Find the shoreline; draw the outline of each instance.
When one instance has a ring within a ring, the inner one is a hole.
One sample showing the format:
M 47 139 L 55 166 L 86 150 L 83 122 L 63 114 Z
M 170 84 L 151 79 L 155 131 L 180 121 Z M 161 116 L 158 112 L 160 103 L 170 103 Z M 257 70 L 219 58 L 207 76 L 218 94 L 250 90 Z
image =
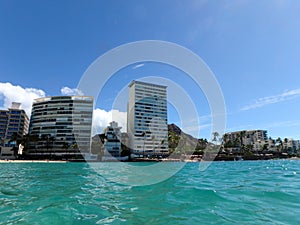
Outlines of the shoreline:
M 16 160 L 10 159 L 12 160 L 0 160 L 0 163 L 68 163 L 68 161 L 48 160 Z
M 99 163 L 112 162 L 110 161 L 76 161 L 56 160 L 23 160 L 13 159 L 9 159 L 3 160 L 5 159 L 0 159 L 0 164 L 3 163 L 70 163 L 75 162 L 94 163 Z M 150 159 L 152 160 L 146 159 L 136 159 L 132 161 L 112 161 L 115 162 L 200 162 L 212 162 L 199 159 L 175 159 L 171 158 L 173 159 Z M 300 160 L 300 157 L 292 157 L 288 158 L 281 158 L 261 159 L 249 159 L 235 160 L 238 161 L 258 161 L 277 160 Z M 220 160 L 216 159 L 212 161 L 218 162 L 223 161 L 236 161 L 234 160 Z

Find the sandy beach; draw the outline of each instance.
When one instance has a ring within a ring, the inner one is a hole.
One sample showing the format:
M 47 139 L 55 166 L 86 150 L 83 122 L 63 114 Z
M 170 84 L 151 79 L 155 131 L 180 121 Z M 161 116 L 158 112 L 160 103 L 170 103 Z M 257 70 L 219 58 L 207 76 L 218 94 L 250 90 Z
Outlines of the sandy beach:
M 67 161 L 62 161 L 46 160 L 0 160 L 0 163 L 67 163 Z

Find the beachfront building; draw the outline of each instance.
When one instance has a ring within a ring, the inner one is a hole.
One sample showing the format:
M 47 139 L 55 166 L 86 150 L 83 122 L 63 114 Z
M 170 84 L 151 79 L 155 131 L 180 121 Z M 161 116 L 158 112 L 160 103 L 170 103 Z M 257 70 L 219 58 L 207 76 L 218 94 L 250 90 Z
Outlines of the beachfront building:
M 27 135 L 29 121 L 28 117 L 26 113 L 22 108 L 21 110 L 21 103 L 19 103 L 13 102 L 10 108 L 6 110 L 0 110 L 0 145 L 1 149 L 0 154 L 0 158 L 5 159 L 3 158 L 8 159 L 13 158 L 15 157 L 13 152 L 11 151 L 13 147 L 18 147 L 17 144 L 17 139 L 21 139 L 26 133 Z
M 225 134 L 226 137 L 223 137 L 224 140 L 224 138 L 228 141 L 230 141 L 234 143 L 238 143 L 237 142 L 244 145 L 248 145 L 253 144 L 256 142 L 266 141 L 268 139 L 266 130 L 242 130 L 244 131 L 240 131 L 230 132 Z
M 55 97 L 48 97 L 36 99 L 33 104 L 31 117 L 29 127 L 30 142 L 27 154 L 37 158 L 80 158 L 82 155 L 87 156 L 90 152 L 92 119 L 93 107 L 93 97 L 85 96 L 57 96 Z
M 169 155 L 168 146 L 168 137 L 167 114 L 167 97 L 166 86 L 138 81 L 132 81 L 129 85 L 129 97 L 127 115 L 127 130 L 129 141 L 129 145 L 134 157 L 143 157 L 147 156 L 152 157 L 159 157 Z
M 5 146 L 13 144 L 14 143 L 9 143 L 10 139 L 14 136 L 12 135 L 17 135 L 17 137 L 22 137 L 27 133 L 28 129 L 28 121 L 29 121 L 28 117 L 26 113 L 23 109 L 20 109 L 21 103 L 19 103 L 13 102 L 11 106 L 8 110 L 0 110 L 0 145 Z
M 297 140 L 295 140 L 291 138 L 284 138 L 282 142 L 282 149 L 283 151 L 288 153 L 293 154 L 297 153 L 298 149 L 299 151 L 300 144 L 299 146 L 299 141 Z
M 276 152 L 277 150 L 276 145 L 276 141 L 270 137 L 265 141 L 265 145 L 264 145 L 266 149 L 266 145 L 267 146 L 267 150 L 270 152 Z
M 110 125 L 105 128 L 104 133 L 104 138 L 105 136 L 104 143 L 104 154 L 102 158 L 103 161 L 117 160 L 120 158 L 121 154 L 121 128 L 123 127 L 119 127 L 117 122 L 114 121 L 110 123 Z
M 238 131 L 226 133 L 223 136 L 223 144 L 225 147 L 229 152 L 233 150 L 234 153 L 241 153 L 245 151 L 246 148 L 248 150 L 246 151 L 256 152 L 261 151 L 269 146 L 269 141 L 267 135 L 267 131 L 265 130 L 241 130 L 243 131 Z

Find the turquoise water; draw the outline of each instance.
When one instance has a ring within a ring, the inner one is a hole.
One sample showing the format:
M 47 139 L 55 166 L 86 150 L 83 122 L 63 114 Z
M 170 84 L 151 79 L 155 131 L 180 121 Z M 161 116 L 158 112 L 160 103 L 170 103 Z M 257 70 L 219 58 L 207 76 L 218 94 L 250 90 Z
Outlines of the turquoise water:
M 199 171 L 199 163 L 187 163 L 183 169 L 173 176 L 163 182 L 146 186 L 129 186 L 111 182 L 107 180 L 90 168 L 88 164 L 82 163 L 55 164 L 47 163 L 16 163 L 0 164 L 0 224 L 131 224 L 284 224 L 300 224 L 300 161 L 284 160 L 276 161 L 259 161 L 213 162 L 208 169 L 203 172 Z

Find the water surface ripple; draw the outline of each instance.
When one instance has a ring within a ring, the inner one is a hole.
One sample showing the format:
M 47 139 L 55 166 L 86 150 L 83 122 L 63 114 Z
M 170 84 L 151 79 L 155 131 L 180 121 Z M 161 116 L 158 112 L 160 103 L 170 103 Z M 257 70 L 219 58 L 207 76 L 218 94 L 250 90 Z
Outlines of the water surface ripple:
M 127 186 L 115 183 L 107 180 L 90 168 L 88 164 L 80 163 L 57 164 L 53 163 L 12 163 L 0 164 L 0 224 L 61 224 L 65 225 L 73 224 L 198 224 L 300 224 L 300 161 L 284 160 L 268 161 L 215 162 L 204 172 L 199 171 L 199 163 L 187 163 L 183 169 L 172 177 L 158 184 L 146 186 Z M 121 176 L 126 178 L 126 174 L 112 174 L 112 176 Z M 108 167 L 99 164 L 100 170 Z

